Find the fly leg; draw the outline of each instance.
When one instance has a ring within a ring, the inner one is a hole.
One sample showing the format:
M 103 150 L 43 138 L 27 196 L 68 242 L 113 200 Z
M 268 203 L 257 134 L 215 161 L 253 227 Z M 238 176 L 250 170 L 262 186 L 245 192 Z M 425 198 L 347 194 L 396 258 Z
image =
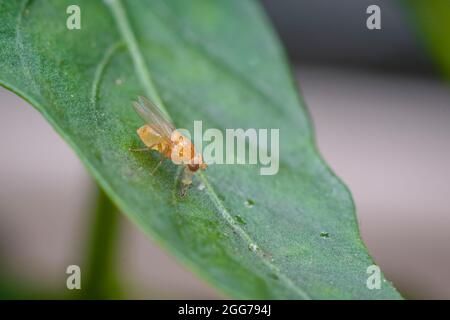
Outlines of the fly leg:
M 184 197 L 187 193 L 187 191 L 189 187 L 192 183 L 192 179 L 194 174 L 194 172 L 190 170 L 188 166 L 185 166 L 182 177 L 181 182 L 181 186 L 179 194 L 180 197 Z
M 153 175 L 162 163 L 164 160 L 164 156 L 163 156 L 167 150 L 168 147 L 166 145 L 163 150 L 162 150 L 160 154 L 161 154 L 161 158 L 157 165 L 154 168 L 151 172 L 151 175 Z
M 134 152 L 145 152 L 150 150 L 157 145 L 159 144 L 157 143 L 153 144 L 152 145 L 141 148 L 129 148 L 129 151 Z
M 129 151 L 134 152 L 144 152 L 149 151 L 154 147 L 158 145 L 160 143 L 156 143 L 142 148 L 129 148 Z M 164 158 L 161 154 L 161 158 L 160 160 L 153 170 L 152 170 L 150 174 L 153 175 L 164 160 Z M 163 154 L 167 148 L 167 146 L 161 153 Z
M 164 158 L 162 155 L 161 158 L 159 162 L 158 163 L 151 172 L 151 175 L 153 175 L 162 163 L 164 159 Z
M 145 152 L 151 149 L 148 147 L 144 147 L 146 148 L 129 148 L 129 151 L 134 152 Z

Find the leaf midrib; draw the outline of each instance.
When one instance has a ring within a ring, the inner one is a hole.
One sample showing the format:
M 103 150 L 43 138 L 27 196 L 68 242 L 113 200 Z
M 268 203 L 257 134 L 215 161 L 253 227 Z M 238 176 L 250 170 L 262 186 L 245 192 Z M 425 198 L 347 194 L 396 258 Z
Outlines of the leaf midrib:
M 120 0 L 110 0 L 106 2 L 112 11 L 112 15 L 122 37 L 127 47 L 133 62 L 138 77 L 146 92 L 167 115 L 171 119 L 170 115 L 159 96 L 158 91 L 146 66 L 145 61 L 139 48 L 138 43 L 131 27 L 125 11 Z M 204 184 L 208 195 L 222 217 L 247 245 L 247 246 L 256 245 L 256 249 L 254 252 L 271 271 L 277 275 L 279 279 L 283 281 L 293 290 L 298 294 L 305 299 L 311 299 L 307 293 L 299 287 L 286 275 L 280 271 L 278 267 L 265 257 L 262 251 L 257 244 L 244 229 L 237 225 L 230 213 L 226 209 L 213 188 L 204 174 L 200 171 L 199 177 Z

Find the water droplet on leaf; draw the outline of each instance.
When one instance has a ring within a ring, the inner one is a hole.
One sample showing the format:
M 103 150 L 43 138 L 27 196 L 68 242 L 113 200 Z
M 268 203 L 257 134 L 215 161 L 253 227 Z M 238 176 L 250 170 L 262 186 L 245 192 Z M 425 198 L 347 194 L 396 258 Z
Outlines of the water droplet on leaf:
M 255 204 L 253 200 L 249 199 L 247 199 L 244 203 L 247 208 L 252 208 L 254 205 Z
M 280 279 L 279 278 L 278 275 L 274 274 L 276 273 L 272 273 L 271 272 L 270 277 L 276 280 Z
M 235 219 L 238 223 L 242 225 L 246 225 L 246 222 L 245 221 L 241 216 L 237 215 L 236 214 Z
M 197 189 L 201 191 L 205 189 L 205 185 L 202 183 L 200 183 L 197 187 Z

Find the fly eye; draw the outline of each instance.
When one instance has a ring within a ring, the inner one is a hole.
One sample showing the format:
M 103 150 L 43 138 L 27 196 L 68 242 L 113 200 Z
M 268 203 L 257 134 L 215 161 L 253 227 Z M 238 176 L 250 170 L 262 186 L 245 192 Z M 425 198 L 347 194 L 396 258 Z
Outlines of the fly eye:
M 199 169 L 199 165 L 197 164 L 188 164 L 189 169 L 193 172 L 195 172 Z

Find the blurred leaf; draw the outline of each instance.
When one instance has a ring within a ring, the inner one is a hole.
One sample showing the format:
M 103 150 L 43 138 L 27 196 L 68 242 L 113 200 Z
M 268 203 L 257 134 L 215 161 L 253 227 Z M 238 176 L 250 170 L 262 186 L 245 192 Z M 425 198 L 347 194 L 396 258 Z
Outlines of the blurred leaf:
M 417 24 L 419 32 L 429 47 L 432 54 L 441 68 L 441 71 L 446 75 L 447 79 L 450 79 L 450 38 L 449 34 L 450 30 L 450 0 L 403 0 L 405 5 L 409 6 L 412 10 L 413 17 Z
M 232 0 L 176 1 L 54 1 L 0 1 L 1 32 L 0 63 L 0 82 L 34 105 L 73 148 L 113 201 L 139 226 L 198 275 L 234 298 L 401 298 L 389 282 L 383 282 L 381 290 L 367 290 L 367 267 L 373 263 L 360 239 L 352 200 L 348 191 L 323 162 L 317 153 L 307 115 L 287 66 L 284 54 L 263 12 L 253 1 Z M 178 127 L 192 128 L 193 120 L 203 119 L 203 128 L 280 128 L 280 170 L 276 176 L 260 176 L 258 166 L 242 165 L 214 165 L 196 179 L 186 198 L 177 197 L 179 170 L 168 160 L 153 177 L 149 173 L 159 159 L 156 155 L 131 153 L 128 148 L 142 146 L 134 131 L 143 123 L 130 106 L 137 95 L 146 95 L 166 109 Z M 81 6 L 82 30 L 66 30 L 66 6 L 76 3 Z

